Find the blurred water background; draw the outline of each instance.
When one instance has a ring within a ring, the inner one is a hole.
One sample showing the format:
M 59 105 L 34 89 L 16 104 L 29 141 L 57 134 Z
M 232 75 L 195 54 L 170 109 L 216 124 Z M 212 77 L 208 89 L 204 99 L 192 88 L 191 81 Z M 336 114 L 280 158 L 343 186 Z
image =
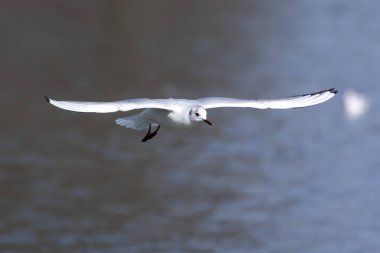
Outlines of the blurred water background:
M 380 2 L 374 0 L 216 1 L 203 0 L 187 1 L 166 0 L 162 1 L 8 1 L 0 2 L 1 55 L 0 60 L 1 106 L 0 149 L 0 252 L 23 252 L 257 252 L 262 253 L 285 252 L 331 253 L 346 252 L 380 252 L 380 171 L 379 167 L 380 127 L 379 103 L 380 57 Z M 306 93 L 336 87 L 341 92 L 334 99 L 324 104 L 306 109 L 278 111 L 239 109 L 217 109 L 208 112 L 214 127 L 202 126 L 190 131 L 161 129 L 157 137 L 146 143 L 139 142 L 145 133 L 125 129 L 113 124 L 114 119 L 126 114 L 83 114 L 64 111 L 48 105 L 42 97 L 47 95 L 57 99 L 106 101 L 139 97 L 162 98 L 170 97 L 193 98 L 208 96 L 228 96 L 246 98 L 269 98 Z M 371 101 L 368 113 L 351 121 L 345 117 L 341 95 L 348 89 L 359 91 Z

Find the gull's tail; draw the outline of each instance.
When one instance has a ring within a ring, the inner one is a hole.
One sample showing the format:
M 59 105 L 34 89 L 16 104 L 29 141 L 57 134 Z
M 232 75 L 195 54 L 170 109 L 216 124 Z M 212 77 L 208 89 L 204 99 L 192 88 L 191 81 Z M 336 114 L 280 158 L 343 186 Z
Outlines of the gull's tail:
M 150 120 L 145 117 L 146 116 L 142 114 L 139 114 L 131 116 L 116 119 L 115 122 L 117 124 L 124 127 L 129 128 L 136 130 L 143 130 L 148 129 L 150 123 L 152 126 L 153 127 L 157 126 L 157 124 L 150 122 Z

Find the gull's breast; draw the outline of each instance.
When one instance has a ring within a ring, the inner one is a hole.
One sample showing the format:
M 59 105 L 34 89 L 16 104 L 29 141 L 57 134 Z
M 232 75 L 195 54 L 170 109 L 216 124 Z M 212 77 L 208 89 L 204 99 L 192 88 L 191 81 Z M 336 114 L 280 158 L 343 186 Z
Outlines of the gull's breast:
M 182 110 L 177 111 L 171 111 L 160 109 L 147 109 L 146 112 L 148 114 L 152 121 L 166 127 L 179 128 L 187 128 L 192 126 L 188 113 Z
M 188 113 L 184 112 L 170 112 L 167 118 L 168 122 L 167 122 L 169 127 L 182 128 L 187 128 L 192 126 L 192 122 L 190 120 Z

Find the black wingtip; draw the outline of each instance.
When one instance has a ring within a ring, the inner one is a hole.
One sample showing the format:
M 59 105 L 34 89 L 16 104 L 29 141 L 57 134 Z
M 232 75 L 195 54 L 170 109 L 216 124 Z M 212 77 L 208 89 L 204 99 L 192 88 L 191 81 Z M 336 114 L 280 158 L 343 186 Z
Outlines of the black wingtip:
M 44 99 L 49 103 L 50 103 L 50 98 L 49 98 L 45 96 L 44 95 Z
M 327 89 L 320 91 L 312 93 L 301 95 L 299 96 L 306 96 L 310 95 L 312 96 L 327 92 L 330 92 L 336 94 L 339 92 L 334 88 L 330 88 L 332 89 Z M 292 96 L 295 97 L 299 97 L 297 96 Z

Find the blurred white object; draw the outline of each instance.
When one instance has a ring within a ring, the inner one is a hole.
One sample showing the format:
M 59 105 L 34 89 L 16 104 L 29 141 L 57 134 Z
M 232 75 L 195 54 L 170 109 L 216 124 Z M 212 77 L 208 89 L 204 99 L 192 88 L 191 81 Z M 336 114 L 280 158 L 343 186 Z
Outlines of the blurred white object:
M 346 117 L 350 120 L 354 120 L 358 118 L 364 114 L 368 111 L 370 106 L 370 102 L 368 98 L 364 95 L 359 93 L 354 90 L 347 90 L 343 95 L 343 102 L 344 110 Z

